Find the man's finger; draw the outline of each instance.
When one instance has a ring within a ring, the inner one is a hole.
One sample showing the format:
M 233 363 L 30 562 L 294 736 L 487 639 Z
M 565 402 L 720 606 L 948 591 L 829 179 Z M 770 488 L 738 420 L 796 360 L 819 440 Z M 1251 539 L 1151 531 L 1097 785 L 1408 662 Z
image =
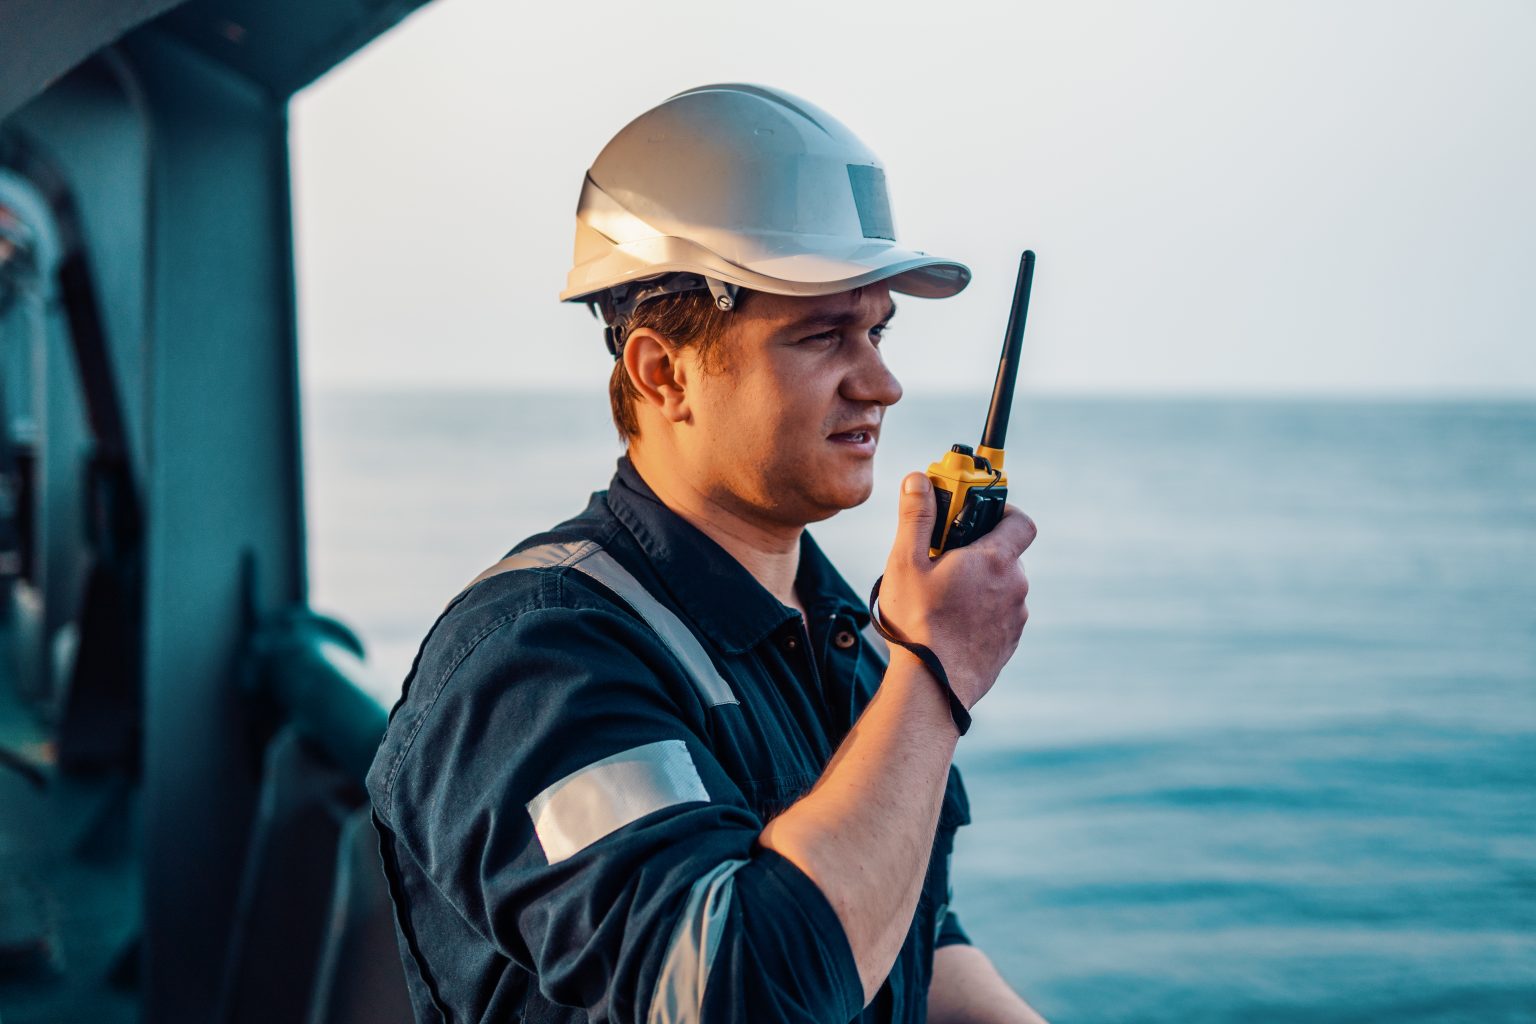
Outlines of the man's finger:
M 907 551 L 917 564 L 925 565 L 929 563 L 928 552 L 936 513 L 932 485 L 925 473 L 912 472 L 903 479 L 899 506 L 898 549 Z
M 1037 534 L 1036 526 L 1031 518 L 1014 505 L 1005 505 L 1003 517 L 983 541 L 987 543 L 1007 550 L 1016 558 L 1022 555 L 1034 541 Z

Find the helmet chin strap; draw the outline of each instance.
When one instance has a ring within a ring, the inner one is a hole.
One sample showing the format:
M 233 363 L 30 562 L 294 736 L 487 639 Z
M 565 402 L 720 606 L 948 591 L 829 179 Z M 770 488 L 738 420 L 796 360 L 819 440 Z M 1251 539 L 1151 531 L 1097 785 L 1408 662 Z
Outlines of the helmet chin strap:
M 724 313 L 736 308 L 740 287 L 712 277 L 690 273 L 673 273 L 613 287 L 588 303 L 589 309 L 605 323 L 605 345 L 615 360 L 620 358 L 629 321 L 635 310 L 644 302 L 671 294 L 707 289 L 713 298 L 715 306 Z

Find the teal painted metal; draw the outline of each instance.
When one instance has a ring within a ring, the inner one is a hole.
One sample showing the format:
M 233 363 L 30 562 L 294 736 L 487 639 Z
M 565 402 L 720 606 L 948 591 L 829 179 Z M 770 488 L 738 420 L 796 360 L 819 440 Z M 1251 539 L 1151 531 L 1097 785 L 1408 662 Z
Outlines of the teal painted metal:
M 100 0 L 9 0 L 0 7 L 0 37 L 6 40 L 6 60 L 0 63 L 0 121 L 7 117 L 80 64 L 141 25 L 152 24 L 236 73 L 283 101 L 422 6 L 425 0 Z
M 152 215 L 146 266 L 152 343 L 149 374 L 148 575 L 145 616 L 145 1010 L 148 1020 L 208 1020 L 213 1009 L 257 784 L 251 722 L 235 676 L 248 618 L 242 565 L 254 564 L 256 612 L 290 606 L 305 598 L 294 304 L 287 181 L 287 124 L 283 105 L 241 76 L 161 33 L 146 29 L 124 43 L 124 55 L 145 96 L 151 152 L 148 202 Z
M 72 70 L 124 34 L 184 0 L 9 0 L 0 7 L 0 38 L 6 41 L 4 61 L 0 61 L 0 121 L 14 112 Z
M 0 156 L 13 180 L 31 189 L 44 208 L 23 215 L 29 222 L 53 221 L 56 241 L 36 277 L 44 307 L 35 319 L 43 338 L 37 361 L 45 387 L 36 412 L 37 521 L 41 522 L 37 580 L 44 613 L 45 650 L 65 655 L 52 658 L 54 678 L 32 680 L 34 694 L 47 701 L 66 700 L 56 739 L 60 767 L 131 770 L 137 759 L 140 712 L 141 505 L 138 485 L 146 464 L 143 426 L 144 305 L 142 280 L 146 146 L 130 81 L 119 63 L 102 56 L 89 62 L 13 122 L 0 145 Z M 92 253 L 88 242 L 98 236 L 119 242 Z
M 112 370 L 127 427 L 127 449 L 145 512 L 143 756 L 141 786 L 144 917 L 142 978 L 144 1019 L 173 1022 L 214 1020 L 260 779 L 259 766 L 270 723 L 240 675 L 252 665 L 264 693 L 346 773 L 360 780 L 383 728 L 384 710 L 358 687 L 362 653 L 335 624 L 301 612 L 306 594 L 296 324 L 286 107 L 292 94 L 420 5 L 419 0 L 192 0 L 69 70 L 104 41 L 171 5 L 155 0 L 25 0 L 0 18 L 9 48 L 22 45 L 39 60 L 0 69 L 0 131 L 22 135 L 53 163 L 73 197 L 100 299 Z M 44 516 L 59 544 L 49 596 L 56 606 L 54 636 L 68 629 L 78 602 L 67 567 L 82 555 L 69 517 L 78 509 L 86 440 L 80 395 L 55 329 L 46 441 L 51 448 Z M 279 622 L 252 649 L 249 631 L 258 620 Z
M 373 697 L 362 645 L 354 633 L 340 622 L 299 607 L 283 613 L 267 623 L 254 637 L 246 682 L 253 691 L 277 703 L 282 719 L 297 728 L 300 734 L 360 788 L 387 724 L 387 710 Z
M 164 17 L 156 24 L 215 60 L 263 87 L 274 96 L 285 100 L 420 7 L 426 0 L 351 0 L 347 2 L 304 0 L 190 0 Z
M 69 634 L 83 590 L 79 567 L 84 554 L 81 541 L 85 534 L 82 466 L 88 451 L 87 429 L 68 355 L 68 340 L 54 275 L 62 252 L 59 231 L 45 197 L 30 181 L 6 170 L 5 202 L 38 233 L 36 281 L 11 311 L 8 321 L 7 367 L 8 406 L 14 417 L 6 429 L 25 435 L 33 460 L 31 573 L 37 585 L 29 602 L 37 628 L 29 633 L 27 659 L 36 668 L 21 682 L 21 693 L 52 707 L 67 671 L 67 660 L 54 654 L 70 648 Z

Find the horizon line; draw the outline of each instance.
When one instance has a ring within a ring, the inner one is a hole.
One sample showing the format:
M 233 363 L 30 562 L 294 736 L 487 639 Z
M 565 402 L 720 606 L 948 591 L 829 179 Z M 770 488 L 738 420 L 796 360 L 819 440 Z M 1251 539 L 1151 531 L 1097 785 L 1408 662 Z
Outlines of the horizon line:
M 1185 390 L 1120 388 L 1079 389 L 1055 387 L 1026 388 L 1021 382 L 1018 391 L 1019 399 L 1072 400 L 1192 400 L 1392 402 L 1497 403 L 1509 404 L 1536 403 L 1536 390 L 1408 389 L 1357 390 L 1342 388 L 1307 390 L 1292 389 L 1202 388 Z M 460 396 L 537 395 L 568 397 L 589 397 L 596 401 L 607 400 L 606 388 L 560 384 L 538 384 L 495 386 L 477 383 L 333 382 L 301 383 L 301 395 L 377 395 Z M 908 392 L 906 400 L 968 398 L 980 393 L 980 389 L 937 386 L 916 395 Z

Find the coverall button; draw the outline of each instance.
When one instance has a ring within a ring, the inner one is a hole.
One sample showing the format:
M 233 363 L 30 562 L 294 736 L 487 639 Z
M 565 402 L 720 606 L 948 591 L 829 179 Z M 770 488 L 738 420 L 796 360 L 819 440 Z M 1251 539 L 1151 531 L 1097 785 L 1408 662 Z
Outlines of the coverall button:
M 856 637 L 852 632 L 845 630 L 840 630 L 835 634 L 833 639 L 835 646 L 842 650 L 846 650 L 852 648 L 856 642 Z

